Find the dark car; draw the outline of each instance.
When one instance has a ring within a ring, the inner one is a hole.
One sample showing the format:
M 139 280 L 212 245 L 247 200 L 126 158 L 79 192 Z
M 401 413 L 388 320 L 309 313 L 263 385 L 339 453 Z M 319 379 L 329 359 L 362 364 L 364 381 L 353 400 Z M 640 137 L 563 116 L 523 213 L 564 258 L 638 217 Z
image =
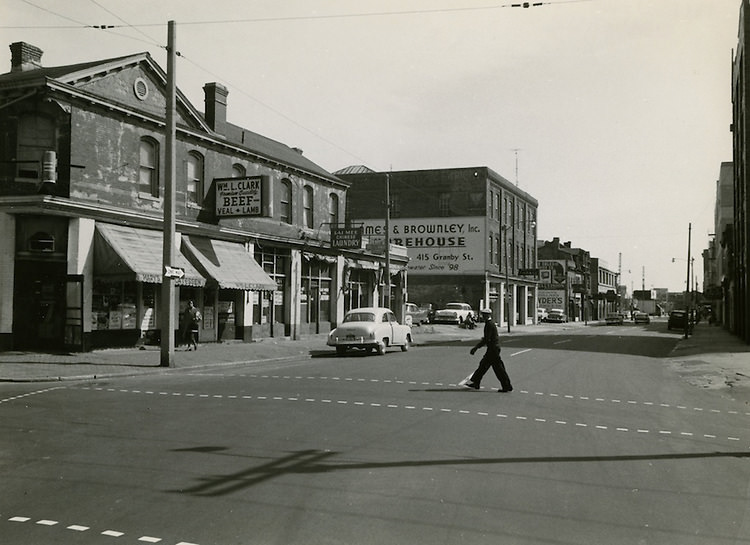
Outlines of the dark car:
M 648 314 L 644 312 L 635 312 L 633 316 L 633 321 L 637 324 L 641 323 L 642 324 L 649 324 L 650 322 L 650 318 Z
M 692 330 L 692 320 L 690 320 L 687 311 L 683 310 L 673 310 L 669 315 L 667 324 L 668 330 L 676 329 L 685 331 L 684 330 L 686 326 L 686 320 L 688 323 L 688 327 Z

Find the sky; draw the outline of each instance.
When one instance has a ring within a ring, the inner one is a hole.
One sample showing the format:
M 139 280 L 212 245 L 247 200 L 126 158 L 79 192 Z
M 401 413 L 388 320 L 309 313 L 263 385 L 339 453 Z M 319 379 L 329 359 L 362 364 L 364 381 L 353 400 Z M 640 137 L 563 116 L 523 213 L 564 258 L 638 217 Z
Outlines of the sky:
M 689 232 L 695 267 L 690 281 L 702 286 L 702 252 L 714 231 L 714 205 L 720 164 L 732 160 L 731 71 L 737 41 L 740 0 L 552 0 L 527 8 L 512 6 L 522 0 L 175 0 L 0 0 L 0 36 L 7 45 L 22 40 L 43 49 L 42 65 L 57 66 L 148 51 L 166 71 L 167 23 L 175 21 L 178 56 L 176 84 L 198 110 L 203 111 L 203 84 L 216 81 L 228 87 L 228 121 L 302 150 L 309 159 L 332 172 L 350 165 L 365 165 L 377 172 L 487 166 L 532 196 L 539 202 L 537 233 L 539 240 L 560 239 L 601 259 L 631 289 L 651 288 L 686 289 Z M 10 71 L 10 49 L 6 49 L 6 64 L 0 73 Z

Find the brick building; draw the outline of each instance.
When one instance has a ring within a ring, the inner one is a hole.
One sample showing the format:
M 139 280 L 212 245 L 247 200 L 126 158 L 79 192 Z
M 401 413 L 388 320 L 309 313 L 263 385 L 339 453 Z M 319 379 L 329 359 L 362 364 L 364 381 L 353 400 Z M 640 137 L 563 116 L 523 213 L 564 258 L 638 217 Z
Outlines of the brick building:
M 330 226 L 343 220 L 348 184 L 306 158 L 301 151 L 232 124 L 226 119 L 228 90 L 216 83 L 205 84 L 205 114 L 197 110 L 178 89 L 176 97 L 175 188 L 177 263 L 162 263 L 165 165 L 166 73 L 147 53 L 47 69 L 41 64 L 42 50 L 21 41 L 11 45 L 11 71 L 0 76 L 0 253 L 0 348 L 62 348 L 83 350 L 105 346 L 126 346 L 160 339 L 161 282 L 167 265 L 184 271 L 170 305 L 178 313 L 192 298 L 203 313 L 200 341 L 238 340 L 323 333 L 335 326 L 350 305 L 376 302 L 384 257 L 357 249 L 345 250 L 330 247 Z M 406 285 L 406 257 L 393 256 L 395 290 Z
M 450 302 L 467 302 L 476 311 L 481 306 L 491 307 L 498 323 L 506 322 L 510 314 L 512 323 L 533 323 L 536 318 L 536 244 L 537 200 L 489 168 L 477 167 L 386 172 L 376 172 L 362 166 L 353 166 L 336 172 L 337 176 L 350 183 L 347 205 L 347 221 L 363 225 L 366 234 L 385 237 L 386 191 L 390 194 L 390 242 L 406 247 L 410 258 L 408 296 L 410 301 L 420 304 L 431 303 L 439 308 Z

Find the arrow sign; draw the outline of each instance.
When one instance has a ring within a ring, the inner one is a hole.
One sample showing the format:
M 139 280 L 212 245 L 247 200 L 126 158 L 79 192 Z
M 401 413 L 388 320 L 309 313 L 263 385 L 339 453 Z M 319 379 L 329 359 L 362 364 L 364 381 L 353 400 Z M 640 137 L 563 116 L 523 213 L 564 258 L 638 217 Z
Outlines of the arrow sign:
M 167 266 L 165 264 L 165 269 L 164 276 L 168 278 L 175 278 L 179 279 L 184 277 L 185 273 L 184 269 L 175 267 Z

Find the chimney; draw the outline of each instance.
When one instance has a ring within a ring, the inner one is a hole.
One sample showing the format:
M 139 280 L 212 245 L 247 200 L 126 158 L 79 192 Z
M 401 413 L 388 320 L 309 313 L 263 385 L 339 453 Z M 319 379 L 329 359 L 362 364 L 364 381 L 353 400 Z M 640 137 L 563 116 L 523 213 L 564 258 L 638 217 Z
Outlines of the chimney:
M 301 148 L 297 147 L 292 147 L 291 149 L 301 155 L 303 155 L 303 150 Z
M 15 42 L 9 46 L 12 54 L 11 61 L 11 72 L 18 72 L 42 68 L 41 59 L 43 51 L 37 47 L 25 42 Z
M 222 135 L 226 135 L 226 127 L 227 123 L 226 118 L 227 102 L 228 90 L 220 84 L 215 82 L 205 84 L 203 88 L 205 97 L 205 119 L 211 129 L 217 133 Z

